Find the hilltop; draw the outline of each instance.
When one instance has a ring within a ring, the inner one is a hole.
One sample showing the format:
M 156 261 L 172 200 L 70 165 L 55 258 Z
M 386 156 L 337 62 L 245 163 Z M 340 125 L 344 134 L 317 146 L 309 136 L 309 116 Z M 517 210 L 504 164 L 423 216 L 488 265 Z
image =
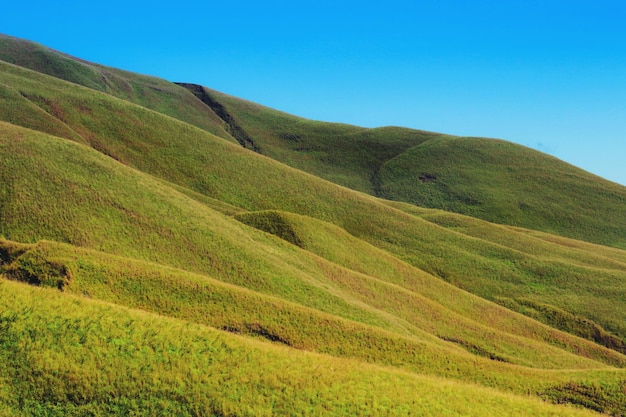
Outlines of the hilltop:
M 626 414 L 622 393 L 626 386 L 626 257 L 623 218 L 625 189 L 539 153 L 503 141 L 463 138 L 399 128 L 370 129 L 305 120 L 191 84 L 178 84 L 89 63 L 26 41 L 3 36 L 0 40 L 0 276 L 0 342 L 4 366 L 0 366 L 0 399 L 6 415 L 167 413 L 180 415 L 339 414 L 416 414 L 513 415 L 591 415 L 595 412 Z M 496 225 L 481 218 L 479 211 L 466 216 L 456 187 L 467 187 L 454 177 L 462 174 L 475 180 L 474 192 L 486 212 L 503 216 Z M 509 197 L 511 183 L 535 197 L 521 218 L 498 202 Z M 410 179 L 418 175 L 433 201 L 458 202 L 446 211 L 430 208 Z M 541 215 L 538 200 L 552 196 L 552 205 Z M 535 171 L 525 184 L 518 179 L 530 165 Z M 519 220 L 535 221 L 535 226 L 513 226 Z M 563 402 L 588 408 L 575 410 Z

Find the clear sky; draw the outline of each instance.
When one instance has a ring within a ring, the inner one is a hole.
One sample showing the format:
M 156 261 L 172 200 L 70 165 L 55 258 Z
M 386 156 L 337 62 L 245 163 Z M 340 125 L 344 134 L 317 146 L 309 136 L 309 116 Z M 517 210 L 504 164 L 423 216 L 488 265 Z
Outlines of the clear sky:
M 626 0 L 491 1 L 432 0 L 363 2 L 338 0 L 294 1 L 152 1 L 112 0 L 105 2 L 73 1 L 6 1 L 0 9 L 0 32 L 31 40 L 94 62 L 177 81 L 194 82 L 300 116 L 319 120 L 343 122 L 369 127 L 395 125 L 460 135 L 502 138 L 538 149 L 610 180 L 626 185 Z

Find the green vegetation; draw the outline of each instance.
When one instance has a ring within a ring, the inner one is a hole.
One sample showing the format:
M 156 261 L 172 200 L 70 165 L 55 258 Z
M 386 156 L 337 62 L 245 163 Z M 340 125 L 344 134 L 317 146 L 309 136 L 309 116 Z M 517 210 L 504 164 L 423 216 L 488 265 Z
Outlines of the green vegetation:
M 623 207 L 626 202 L 626 192 L 622 186 L 609 182 L 542 153 L 504 141 L 478 138 L 465 138 L 395 127 L 369 129 L 305 120 L 217 92 L 203 89 L 212 99 L 227 110 L 231 121 L 250 136 L 260 152 L 284 163 L 347 187 L 388 199 L 465 214 L 496 223 L 519 226 L 626 249 L 626 218 Z
M 497 391 L 363 364 L 358 362 L 311 354 L 243 339 L 209 328 L 173 319 L 7 282 L 0 282 L 0 296 L 3 308 L 0 318 L 1 376 L 3 383 L 0 393 L 6 415 L 267 415 L 275 414 L 340 415 L 374 414 L 421 415 L 445 414 L 514 416 L 522 412 L 540 416 L 581 416 L 594 414 L 568 407 L 562 408 L 525 397 L 503 394 Z
M 440 134 L 397 127 L 388 127 L 369 129 L 343 124 L 319 122 L 297 117 L 227 95 L 202 87 L 201 90 L 187 86 L 199 97 L 214 107 L 220 106 L 231 124 L 250 138 L 256 151 L 296 168 L 352 189 L 376 195 L 379 187 L 378 172 L 384 162 L 413 147 L 430 139 L 444 136 Z
M 160 79 L 131 73 L 86 62 L 33 43 L 0 35 L 0 59 L 116 96 L 191 124 L 229 141 L 243 145 L 288 165 L 344 186 L 384 198 L 465 214 L 492 222 L 528 228 L 610 246 L 626 249 L 626 218 L 623 214 L 626 192 L 623 187 L 597 177 L 544 154 L 508 142 L 477 138 L 461 138 L 435 133 L 397 127 L 367 129 L 343 124 L 318 122 L 296 117 L 193 84 L 173 84 Z
M 142 106 L 168 115 L 208 131 L 222 138 L 236 142 L 226 131 L 224 123 L 215 113 L 200 102 L 186 90 L 162 79 L 132 73 L 91 63 L 48 48 L 42 45 L 0 34 L 0 60 L 10 63 L 112 95 Z
M 604 180 L 536 151 L 503 141 L 475 138 L 434 139 L 413 148 L 385 163 L 380 171 L 381 197 L 412 203 L 419 206 L 439 208 L 468 215 L 498 223 L 530 228 L 612 246 L 626 248 L 624 240 L 626 219 L 623 215 L 626 198 L 624 187 Z
M 194 415 L 333 414 L 592 415 L 594 411 L 626 416 L 623 398 L 626 376 L 626 256 L 623 244 L 624 189 L 542 155 L 504 142 L 456 138 L 399 128 L 370 129 L 303 120 L 197 86 L 178 85 L 85 62 L 28 42 L 0 36 L 0 60 L 0 86 L 0 364 L 0 415 Z M 311 173 L 362 191 L 417 203 L 423 185 L 432 199 L 447 203 L 448 212 L 376 197 L 333 184 Z M 540 213 L 531 201 L 523 216 L 507 205 L 513 193 L 525 200 L 524 188 L 538 200 L 552 198 Z M 501 216 L 498 223 L 524 224 L 528 229 L 479 220 L 485 214 Z M 477 210 L 471 217 L 460 214 L 466 202 Z M 570 239 L 569 235 L 613 246 L 609 247 Z M 523 166 L 534 166 L 534 175 L 523 177 Z M 475 189 L 463 184 L 463 178 L 476 181 Z M 560 230 L 566 217 L 570 233 Z M 540 178 L 545 187 L 534 191 Z

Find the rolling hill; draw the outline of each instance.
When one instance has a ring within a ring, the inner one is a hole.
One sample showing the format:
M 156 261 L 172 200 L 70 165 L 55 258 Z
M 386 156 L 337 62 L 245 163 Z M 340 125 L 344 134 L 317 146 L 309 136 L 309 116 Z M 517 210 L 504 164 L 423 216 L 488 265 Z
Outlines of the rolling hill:
M 178 84 L 89 63 L 33 43 L 5 36 L 0 38 L 0 320 L 0 401 L 4 415 L 166 414 L 179 415 L 362 414 L 561 415 L 626 414 L 626 312 L 625 189 L 542 154 L 502 141 L 463 138 L 399 128 L 368 129 L 301 119 L 192 84 Z M 445 211 L 430 208 L 445 200 Z
M 468 215 L 492 222 L 543 231 L 590 242 L 626 249 L 626 216 L 622 215 L 626 197 L 624 187 L 593 175 L 542 153 L 509 142 L 480 138 L 467 138 L 398 127 L 364 128 L 342 124 L 313 121 L 294 116 L 190 83 L 175 84 L 153 77 L 140 75 L 87 62 L 27 41 L 0 35 L 0 60 L 5 61 L 97 90 L 171 116 L 296 168 L 344 186 L 379 197 Z
M 593 175 L 542 153 L 506 141 L 480 138 L 466 138 L 396 127 L 388 127 L 369 129 L 306 120 L 198 86 L 182 84 L 213 108 L 223 108 L 222 117 L 239 131 L 253 139 L 256 150 L 284 163 L 341 185 L 387 199 L 464 214 L 492 222 L 544 231 L 591 242 L 626 249 L 626 217 L 623 212 L 626 199 L 624 187 Z

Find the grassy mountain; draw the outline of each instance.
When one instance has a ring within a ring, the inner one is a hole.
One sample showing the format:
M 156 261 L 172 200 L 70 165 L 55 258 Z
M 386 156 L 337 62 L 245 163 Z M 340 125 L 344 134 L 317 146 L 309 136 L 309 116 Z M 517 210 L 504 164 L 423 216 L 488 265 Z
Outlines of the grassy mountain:
M 465 214 L 492 222 L 523 227 L 626 249 L 626 189 L 547 155 L 509 142 L 480 138 L 465 138 L 395 127 L 369 129 L 311 121 L 293 116 L 208 89 L 190 88 L 197 96 L 222 107 L 230 122 L 252 139 L 260 152 L 289 165 L 342 185 L 383 198 Z
M 386 161 L 432 138 L 445 137 L 441 134 L 396 127 L 387 127 L 370 129 L 344 124 L 319 122 L 305 119 L 291 115 L 193 84 L 180 84 L 192 92 L 201 100 L 218 113 L 240 137 L 246 137 L 252 148 L 261 153 L 291 166 L 353 189 L 375 195 L 379 193 L 378 171 Z
M 6 38 L 0 70 L 0 253 L 0 352 L 4 364 L 0 368 L 0 415 L 99 414 L 255 415 L 264 414 L 371 414 L 558 415 L 625 414 L 626 364 L 626 251 L 541 232 L 494 224 L 472 217 L 385 200 L 345 188 L 276 161 L 280 146 L 265 129 L 271 123 L 309 146 L 332 149 L 332 132 L 343 131 L 335 156 L 322 158 L 334 173 L 366 186 L 372 172 L 382 179 L 395 160 L 428 144 L 457 140 L 433 134 L 392 128 L 374 130 L 306 121 L 243 102 L 256 117 L 258 131 L 246 126 L 218 93 L 101 67 L 22 41 Z M 143 86 L 149 81 L 181 96 L 179 109 L 198 107 L 198 124 L 157 104 L 164 98 L 155 92 L 150 98 L 87 84 L 104 71 Z M 91 78 L 80 75 L 76 62 L 97 74 Z M 309 172 L 322 168 L 311 156 Z M 581 405 L 586 411 L 548 403 Z M 283 154 L 301 158 L 294 149 Z
M 397 127 L 367 129 L 343 124 L 317 122 L 290 115 L 189 83 L 173 84 L 157 78 L 139 75 L 87 62 L 27 41 L 0 35 L 0 59 L 24 67 L 110 94 L 173 117 L 294 167 L 341 185 L 383 198 L 465 214 L 492 222 L 528 228 L 610 246 L 626 249 L 626 218 L 623 207 L 626 202 L 626 189 L 542 153 L 509 142 L 479 138 L 461 138 L 435 133 Z
M 434 207 L 466 214 L 498 223 L 520 226 L 613 246 L 624 248 L 624 236 L 626 193 L 624 187 L 602 179 L 541 153 L 509 142 L 476 138 L 448 138 L 433 140 L 415 147 L 385 163 L 379 173 L 381 188 L 380 195 L 385 198 L 413 203 L 419 206 Z
M 203 131 L 135 105 L 86 89 L 68 88 L 68 84 L 17 67 L 5 66 L 2 77 L 20 89 L 22 95 L 30 98 L 29 103 L 44 107 L 54 107 L 66 126 L 82 134 L 81 139 L 97 150 L 127 165 L 212 198 L 246 210 L 279 209 L 305 215 L 335 224 L 353 235 L 394 254 L 410 264 L 491 299 L 497 294 L 506 298 L 531 297 L 541 303 L 546 303 L 576 314 L 585 310 L 585 317 L 614 332 L 622 339 L 626 333 L 624 316 L 616 316 L 614 311 L 620 311 L 621 296 L 619 292 L 596 293 L 596 287 L 591 285 L 591 298 L 581 298 L 580 285 L 573 287 L 567 280 L 573 272 L 584 282 L 608 275 L 608 281 L 620 281 L 613 274 L 623 274 L 623 264 L 618 263 L 609 267 L 609 271 L 598 271 L 585 264 L 574 270 L 567 265 L 539 266 L 534 258 L 497 244 L 466 238 L 442 229 L 410 213 L 398 210 L 379 200 L 341 188 L 281 165 L 269 159 L 214 137 Z M 38 225 L 26 234 L 5 233 L 7 237 L 22 241 L 44 238 L 83 244 L 82 240 L 72 240 L 60 234 L 41 235 L 42 226 Z M 13 221 L 21 227 L 25 226 L 20 216 L 14 220 L 7 216 L 5 224 Z M 66 227 L 73 233 L 85 233 L 70 222 Z M 598 301 L 602 296 L 602 307 L 588 305 L 592 301 Z M 529 294 L 529 283 L 534 283 L 536 290 Z M 172 253 L 171 261 L 179 261 L 178 254 Z M 144 232 L 138 232 L 132 239 L 141 237 Z M 107 234 L 109 226 L 105 225 L 101 229 Z M 92 236 L 93 226 L 86 226 Z M 509 278 L 502 282 L 503 273 Z
M 227 140 L 235 141 L 225 130 L 225 123 L 209 108 L 201 103 L 187 90 L 159 78 L 137 74 L 88 62 L 38 44 L 24 40 L 0 34 L 0 60 L 10 63 L 112 95 L 168 115 L 208 131 Z

